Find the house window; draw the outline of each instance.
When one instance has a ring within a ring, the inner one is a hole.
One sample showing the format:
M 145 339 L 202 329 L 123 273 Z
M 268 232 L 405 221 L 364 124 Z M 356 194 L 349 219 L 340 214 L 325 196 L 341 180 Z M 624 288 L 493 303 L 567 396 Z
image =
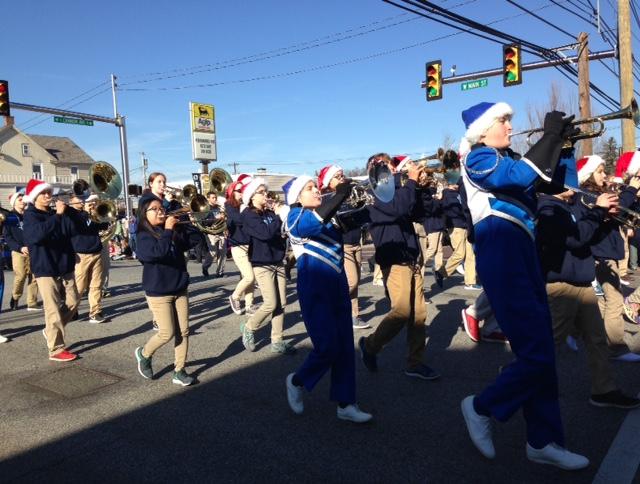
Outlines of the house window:
M 42 165 L 40 164 L 33 164 L 32 167 L 32 178 L 36 179 L 41 180 L 43 179 L 42 174 Z
M 23 143 L 22 145 L 21 143 L 22 155 L 24 157 L 31 157 L 30 148 L 29 149 L 29 144 L 25 143 Z
M 79 180 L 78 179 L 78 167 L 76 166 L 71 166 L 70 169 L 70 173 L 73 181 Z

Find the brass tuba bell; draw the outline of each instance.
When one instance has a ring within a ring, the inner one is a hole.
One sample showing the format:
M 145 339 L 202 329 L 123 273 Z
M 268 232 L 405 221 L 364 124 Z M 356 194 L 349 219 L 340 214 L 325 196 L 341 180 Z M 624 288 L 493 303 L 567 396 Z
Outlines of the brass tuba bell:
M 209 174 L 209 186 L 207 191 L 215 192 L 218 196 L 223 196 L 224 198 L 227 189 L 230 184 L 233 183 L 233 179 L 229 173 L 223 169 L 219 168 L 214 168 Z

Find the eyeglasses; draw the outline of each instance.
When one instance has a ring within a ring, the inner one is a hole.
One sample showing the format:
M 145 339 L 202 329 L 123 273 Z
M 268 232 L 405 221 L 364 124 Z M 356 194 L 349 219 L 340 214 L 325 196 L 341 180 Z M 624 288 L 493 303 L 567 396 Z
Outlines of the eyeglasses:
M 258 190 L 253 193 L 255 194 L 259 194 L 263 195 L 266 194 L 266 190 Z
M 240 190 L 233 190 L 234 193 L 242 193 L 242 191 Z
M 342 173 L 341 173 L 334 175 L 334 178 L 339 179 L 344 179 L 345 177 L 346 176 Z
M 147 209 L 146 212 L 152 211 L 160 213 L 165 213 L 165 209 L 162 207 L 152 207 Z

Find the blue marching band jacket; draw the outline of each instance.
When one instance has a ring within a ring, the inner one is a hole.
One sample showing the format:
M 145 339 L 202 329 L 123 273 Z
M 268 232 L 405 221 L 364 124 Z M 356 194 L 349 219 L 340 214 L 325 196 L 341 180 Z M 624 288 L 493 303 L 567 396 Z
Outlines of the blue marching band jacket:
M 338 273 L 343 272 L 343 252 L 342 235 L 332 222 L 323 223 L 322 219 L 315 211 L 303 208 L 299 206 L 293 206 L 289 212 L 286 223 L 285 228 L 290 240 L 292 250 L 297 260 L 305 256 L 309 257 L 326 265 Z

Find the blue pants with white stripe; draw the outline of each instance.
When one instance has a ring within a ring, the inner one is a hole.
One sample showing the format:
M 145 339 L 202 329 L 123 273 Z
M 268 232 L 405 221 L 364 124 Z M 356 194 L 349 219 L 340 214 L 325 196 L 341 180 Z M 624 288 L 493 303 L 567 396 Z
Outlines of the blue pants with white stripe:
M 327 371 L 331 370 L 331 384 L 330 397 L 333 401 L 350 404 L 356 402 L 355 391 L 355 356 L 350 298 L 345 272 L 338 273 L 326 264 L 305 254 L 298 260 L 297 289 L 304 323 L 313 345 L 313 349 L 296 373 L 298 378 L 303 382 L 306 389 L 310 392 Z
M 541 448 L 552 442 L 564 447 L 564 437 L 559 406 L 554 344 L 551 319 L 543 277 L 534 242 L 527 232 L 510 221 L 491 215 L 474 226 L 475 236 L 476 267 L 500 327 L 509 340 L 516 360 L 502 370 L 496 381 L 477 396 L 474 402 L 477 410 L 504 422 L 522 407 L 527 426 L 527 440 L 534 448 Z

